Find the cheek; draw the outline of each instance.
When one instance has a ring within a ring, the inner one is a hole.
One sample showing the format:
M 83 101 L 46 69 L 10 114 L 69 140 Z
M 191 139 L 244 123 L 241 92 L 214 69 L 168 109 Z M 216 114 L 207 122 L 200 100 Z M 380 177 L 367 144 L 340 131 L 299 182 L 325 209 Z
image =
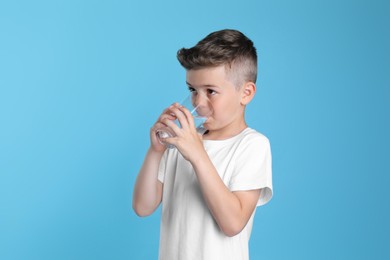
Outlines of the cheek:
M 213 116 L 215 120 L 221 121 L 225 121 L 231 118 L 232 114 L 234 111 L 234 105 L 228 100 L 219 100 L 219 102 L 217 102 L 213 103 L 213 110 L 214 108 Z

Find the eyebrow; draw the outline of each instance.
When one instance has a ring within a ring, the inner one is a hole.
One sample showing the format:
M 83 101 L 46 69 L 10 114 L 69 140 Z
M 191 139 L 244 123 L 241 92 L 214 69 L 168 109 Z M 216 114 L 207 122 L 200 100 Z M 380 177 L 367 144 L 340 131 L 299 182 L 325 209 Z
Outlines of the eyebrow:
M 205 84 L 207 85 L 202 85 L 198 87 L 211 88 L 220 88 L 218 86 L 209 84 Z M 191 87 L 196 88 L 190 84 L 190 83 L 186 81 L 186 83 L 188 87 Z

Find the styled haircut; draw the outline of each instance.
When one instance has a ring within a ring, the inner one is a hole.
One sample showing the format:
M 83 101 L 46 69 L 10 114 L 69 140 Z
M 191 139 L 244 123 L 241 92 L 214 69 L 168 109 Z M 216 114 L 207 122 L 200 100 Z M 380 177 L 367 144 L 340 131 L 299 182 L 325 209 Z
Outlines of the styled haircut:
M 253 42 L 242 33 L 236 30 L 227 29 L 214 32 L 208 35 L 191 48 L 182 48 L 177 53 L 177 57 L 181 65 L 187 70 L 193 70 L 224 65 L 229 79 L 238 88 L 244 83 L 249 81 L 256 83 L 257 75 L 257 54 Z

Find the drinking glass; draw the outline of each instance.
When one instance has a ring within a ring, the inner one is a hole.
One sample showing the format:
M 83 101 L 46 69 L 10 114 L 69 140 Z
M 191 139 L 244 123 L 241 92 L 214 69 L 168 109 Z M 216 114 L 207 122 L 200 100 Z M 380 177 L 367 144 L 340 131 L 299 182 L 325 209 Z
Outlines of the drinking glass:
M 201 98 L 194 96 L 192 93 L 186 97 L 183 101 L 179 103 L 182 107 L 183 106 L 188 109 L 194 118 L 194 122 L 197 132 L 203 135 L 207 130 L 203 125 L 211 114 L 212 110 L 207 97 L 201 97 L 202 102 L 196 102 Z M 160 138 L 166 138 L 173 137 L 176 135 L 170 127 L 164 127 L 157 130 L 156 133 L 158 140 L 168 148 L 170 149 L 175 148 L 175 146 L 164 142 Z M 177 126 L 181 127 L 178 119 L 173 120 Z M 201 95 L 200 93 L 197 95 Z

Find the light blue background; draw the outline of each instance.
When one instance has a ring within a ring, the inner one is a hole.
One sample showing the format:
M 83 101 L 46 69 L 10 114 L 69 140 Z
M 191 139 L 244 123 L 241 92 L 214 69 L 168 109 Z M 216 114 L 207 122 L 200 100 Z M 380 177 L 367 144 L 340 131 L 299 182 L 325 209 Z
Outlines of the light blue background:
M 160 211 L 148 218 L 138 218 L 131 209 L 132 188 L 148 144 L 149 129 L 163 108 L 186 95 L 185 72 L 176 60 L 176 51 L 182 47 L 190 47 L 210 32 L 226 28 L 239 29 L 254 41 L 259 54 L 259 76 L 257 97 L 248 107 L 247 120 L 250 126 L 265 134 L 271 141 L 273 156 L 274 199 L 268 204 L 258 209 L 250 245 L 252 259 L 389 259 L 390 205 L 388 190 L 390 182 L 389 152 L 390 72 L 390 6 L 388 1 L 280 1 L 121 1 L 15 1 L 0 1 L 0 259 L 156 259 L 158 254 L 159 224 Z

